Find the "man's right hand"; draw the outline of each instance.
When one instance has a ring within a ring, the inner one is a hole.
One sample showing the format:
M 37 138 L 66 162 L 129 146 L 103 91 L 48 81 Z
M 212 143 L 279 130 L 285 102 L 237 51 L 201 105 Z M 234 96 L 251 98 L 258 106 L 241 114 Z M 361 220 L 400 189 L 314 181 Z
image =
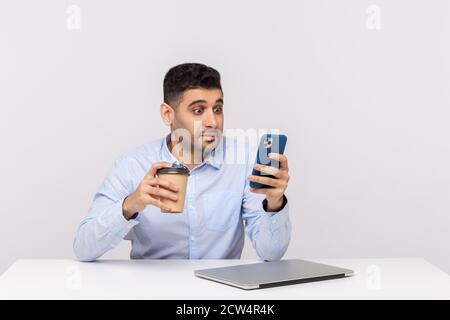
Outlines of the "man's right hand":
M 171 199 L 175 201 L 177 200 L 178 187 L 173 183 L 161 180 L 155 175 L 158 169 L 167 167 L 171 167 L 171 164 L 167 162 L 158 162 L 153 164 L 149 171 L 144 177 L 134 192 L 124 199 L 122 206 L 124 217 L 128 220 L 136 213 L 144 210 L 147 205 L 153 205 L 166 211 L 171 211 L 171 208 L 160 201 L 160 197 Z

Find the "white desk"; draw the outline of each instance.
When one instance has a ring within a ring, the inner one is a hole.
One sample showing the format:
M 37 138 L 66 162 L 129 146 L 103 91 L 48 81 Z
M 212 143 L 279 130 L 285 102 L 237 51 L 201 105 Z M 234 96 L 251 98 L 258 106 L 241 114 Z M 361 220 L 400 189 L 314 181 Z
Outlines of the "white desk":
M 450 278 L 447 274 L 420 258 L 405 258 L 401 259 L 344 259 L 340 260 L 322 259 L 313 261 L 338 266 L 355 270 L 355 277 L 249 291 L 243 290 L 195 277 L 192 272 L 196 269 L 250 263 L 256 261 L 242 260 L 102 260 L 91 263 L 82 263 L 70 260 L 20 260 L 13 264 L 0 278 L 0 299 L 216 299 L 437 299 L 450 299 Z

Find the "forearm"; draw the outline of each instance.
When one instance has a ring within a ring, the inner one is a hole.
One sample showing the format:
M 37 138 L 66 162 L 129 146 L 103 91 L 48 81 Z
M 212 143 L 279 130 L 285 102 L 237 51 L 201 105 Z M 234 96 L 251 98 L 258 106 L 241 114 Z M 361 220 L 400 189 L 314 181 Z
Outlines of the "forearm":
M 99 208 L 94 208 L 92 213 L 89 217 L 82 221 L 77 231 L 74 241 L 73 247 L 76 257 L 81 261 L 91 261 L 95 260 L 114 247 L 120 242 L 132 227 L 138 223 L 136 220 L 128 220 L 124 217 L 122 208 L 123 200 L 113 203 L 101 209 Z
M 286 201 L 280 211 L 275 213 L 263 212 L 258 222 L 258 228 L 254 235 L 253 245 L 259 257 L 264 260 L 271 261 L 281 259 L 288 247 L 291 234 L 291 225 L 289 219 L 289 209 Z M 263 208 L 267 211 L 266 207 Z

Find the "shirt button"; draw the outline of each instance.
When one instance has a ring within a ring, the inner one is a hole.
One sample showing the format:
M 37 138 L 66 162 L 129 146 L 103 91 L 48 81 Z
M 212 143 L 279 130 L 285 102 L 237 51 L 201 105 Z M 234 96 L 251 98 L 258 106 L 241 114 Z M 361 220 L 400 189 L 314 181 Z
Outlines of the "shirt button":
M 277 220 L 276 219 L 272 219 L 272 224 L 276 224 L 277 222 Z
M 195 239 L 195 236 L 191 235 L 193 236 L 190 237 L 192 241 L 195 241 L 196 237 Z

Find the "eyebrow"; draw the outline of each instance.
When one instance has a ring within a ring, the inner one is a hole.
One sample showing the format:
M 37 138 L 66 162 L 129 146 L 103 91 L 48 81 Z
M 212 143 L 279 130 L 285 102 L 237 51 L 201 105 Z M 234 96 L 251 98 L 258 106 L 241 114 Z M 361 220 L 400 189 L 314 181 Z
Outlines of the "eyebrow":
M 207 103 L 207 101 L 205 100 L 195 100 L 189 104 L 188 107 L 190 107 L 196 104 L 201 103 Z M 223 104 L 223 100 L 224 99 L 220 98 L 216 100 L 215 104 L 219 104 L 217 103 Z

